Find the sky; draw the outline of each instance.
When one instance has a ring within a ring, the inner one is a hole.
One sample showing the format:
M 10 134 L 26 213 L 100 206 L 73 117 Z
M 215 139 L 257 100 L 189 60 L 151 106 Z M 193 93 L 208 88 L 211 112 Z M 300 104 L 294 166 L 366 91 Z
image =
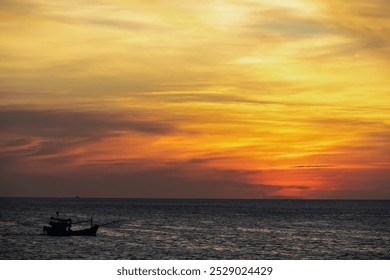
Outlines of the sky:
M 313 0 L 84 0 L 0 0 L 0 196 L 54 196 L 172 198 L 227 198 L 390 199 L 390 0 L 357 1 Z

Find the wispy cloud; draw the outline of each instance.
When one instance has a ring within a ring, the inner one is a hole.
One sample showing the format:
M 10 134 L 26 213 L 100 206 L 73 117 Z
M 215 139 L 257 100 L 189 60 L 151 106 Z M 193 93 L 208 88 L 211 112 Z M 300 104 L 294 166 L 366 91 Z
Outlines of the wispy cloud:
M 0 155 L 7 157 L 9 162 L 19 162 L 19 166 L 23 166 L 23 162 L 33 159 L 39 162 L 41 160 L 49 166 L 53 159 L 57 159 L 57 164 L 74 162 L 78 158 L 78 154 L 82 153 L 91 146 L 98 145 L 100 142 L 130 134 L 145 135 L 144 137 L 175 133 L 175 125 L 158 121 L 144 120 L 135 114 L 122 115 L 118 113 L 113 113 L 92 111 L 50 110 L 29 109 L 18 107 L 14 108 L 4 107 L 0 111 L 0 128 L 3 141 L 0 142 Z
M 62 110 L 32 110 L 21 108 L 17 108 L 7 109 L 1 108 L 0 113 L 0 128 L 3 133 L 10 133 L 33 136 L 56 137 L 60 137 L 64 138 L 71 137 L 99 137 L 122 132 L 133 131 L 143 133 L 160 134 L 169 133 L 173 131 L 172 125 L 166 123 L 138 120 L 137 116 L 131 115 L 126 119 L 125 117 L 115 113 Z

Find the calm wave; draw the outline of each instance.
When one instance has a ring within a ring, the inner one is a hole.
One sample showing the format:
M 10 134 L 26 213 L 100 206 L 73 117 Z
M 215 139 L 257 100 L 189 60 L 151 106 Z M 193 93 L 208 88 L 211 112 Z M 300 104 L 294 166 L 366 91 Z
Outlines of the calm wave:
M 390 201 L 329 201 L 297 200 L 196 200 L 112 199 L 53 198 L 0 198 L 0 259 L 7 259 L 390 259 Z M 42 235 L 42 226 L 59 210 L 61 216 L 75 220 L 84 220 L 92 216 L 97 223 L 101 224 L 116 220 L 127 219 L 123 222 L 100 228 L 96 237 L 77 236 L 63 237 L 54 237 Z

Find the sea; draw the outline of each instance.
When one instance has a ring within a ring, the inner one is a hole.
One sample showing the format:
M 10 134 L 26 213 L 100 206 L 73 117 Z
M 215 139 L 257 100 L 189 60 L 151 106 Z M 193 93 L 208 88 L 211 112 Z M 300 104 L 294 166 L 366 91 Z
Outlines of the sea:
M 246 260 L 301 260 L 305 259 L 322 260 L 347 259 L 351 260 L 382 259 L 390 260 L 390 201 L 338 200 L 262 200 L 164 199 L 114 199 L 92 198 L 0 198 L 0 259 L 7 260 L 27 259 L 62 260 L 68 259 L 139 260 L 181 259 L 204 260 L 212 259 L 223 260 L 231 259 Z M 58 210 L 60 217 L 70 218 L 74 221 L 88 220 L 92 215 L 94 223 L 103 224 L 119 220 L 121 221 L 100 227 L 96 236 L 73 236 L 59 237 L 43 235 L 43 227 Z

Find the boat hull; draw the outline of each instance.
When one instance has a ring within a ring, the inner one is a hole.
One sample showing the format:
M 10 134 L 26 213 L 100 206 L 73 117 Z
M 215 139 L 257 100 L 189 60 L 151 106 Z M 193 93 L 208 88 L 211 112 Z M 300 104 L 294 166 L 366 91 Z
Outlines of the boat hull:
M 91 227 L 90 228 L 78 230 L 62 230 L 54 229 L 51 227 L 44 226 L 43 230 L 46 235 L 57 236 L 96 236 L 97 231 L 99 227 L 100 226 L 96 225 Z
M 70 235 L 79 236 L 96 236 L 97 231 L 99 227 L 98 224 L 87 229 L 84 229 L 75 231 L 71 231 L 72 234 Z

